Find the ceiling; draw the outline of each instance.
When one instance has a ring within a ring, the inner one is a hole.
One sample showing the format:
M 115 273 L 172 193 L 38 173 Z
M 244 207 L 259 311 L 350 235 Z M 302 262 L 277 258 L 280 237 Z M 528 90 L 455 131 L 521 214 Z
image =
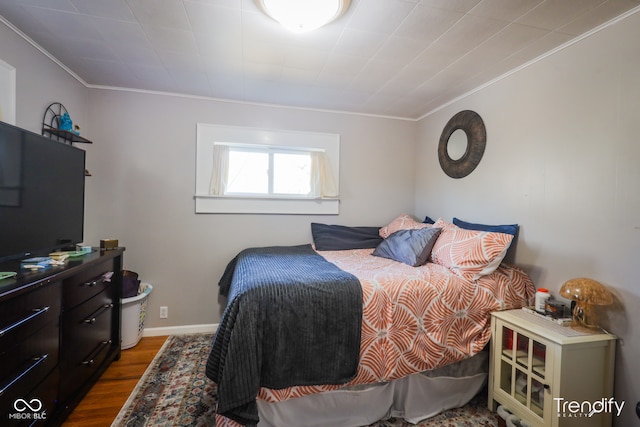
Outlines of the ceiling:
M 336 21 L 311 33 L 293 34 L 259 11 L 253 0 L 0 0 L 0 15 L 14 27 L 48 52 L 89 87 L 114 87 L 184 94 L 219 99 L 416 119 L 470 91 L 638 7 L 639 0 L 352 0 L 348 11 Z

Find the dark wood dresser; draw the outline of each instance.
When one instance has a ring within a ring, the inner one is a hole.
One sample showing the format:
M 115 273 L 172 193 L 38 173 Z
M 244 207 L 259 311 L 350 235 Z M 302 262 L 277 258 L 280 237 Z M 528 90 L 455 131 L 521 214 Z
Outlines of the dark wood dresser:
M 18 271 L 17 278 L 0 280 L 0 425 L 51 426 L 60 425 L 109 365 L 120 357 L 122 268 L 124 247 L 108 251 L 95 250 L 91 253 L 68 260 L 64 266 L 50 267 L 42 271 L 20 270 L 18 261 L 0 264 L 0 271 Z

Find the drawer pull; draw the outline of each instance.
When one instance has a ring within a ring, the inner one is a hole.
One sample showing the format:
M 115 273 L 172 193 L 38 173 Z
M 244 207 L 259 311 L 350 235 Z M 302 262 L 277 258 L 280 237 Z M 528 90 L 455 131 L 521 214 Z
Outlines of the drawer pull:
M 88 366 L 90 366 L 94 364 L 97 357 L 103 351 L 108 348 L 108 347 L 112 342 L 111 338 L 108 340 L 100 342 L 99 347 L 94 353 L 92 357 L 88 360 L 81 362 L 81 365 Z
M 89 324 L 93 324 L 97 321 L 97 317 L 98 317 L 113 307 L 113 303 L 109 303 L 102 306 L 102 307 L 92 314 L 92 316 L 83 320 L 83 323 Z
M 93 287 L 98 285 L 104 283 L 104 281 L 102 277 L 101 278 L 85 282 L 81 285 L 88 287 Z
M 47 360 L 48 354 L 44 354 L 44 355 L 32 358 L 33 363 L 23 371 L 10 381 L 3 387 L 0 390 L 0 396 L 3 396 L 6 391 L 17 382 L 42 363 Z
M 45 307 L 33 309 L 31 314 L 1 330 L 0 331 L 0 337 L 4 336 L 7 333 L 33 319 L 47 312 L 50 308 L 50 306 L 45 306 Z
M 103 275 L 99 277 L 86 282 L 82 283 L 82 286 L 91 287 L 111 282 L 111 279 L 113 275 L 113 272 L 108 272 L 103 274 Z

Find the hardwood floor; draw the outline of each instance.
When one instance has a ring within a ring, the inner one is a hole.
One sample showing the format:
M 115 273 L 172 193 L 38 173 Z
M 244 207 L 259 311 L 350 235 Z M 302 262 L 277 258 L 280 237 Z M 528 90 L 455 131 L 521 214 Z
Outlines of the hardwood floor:
M 157 337 L 143 337 L 137 345 L 132 348 L 123 351 L 120 360 L 113 362 L 102 376 L 62 425 L 62 427 L 109 427 L 115 418 L 146 369 L 166 340 L 168 336 L 159 336 Z

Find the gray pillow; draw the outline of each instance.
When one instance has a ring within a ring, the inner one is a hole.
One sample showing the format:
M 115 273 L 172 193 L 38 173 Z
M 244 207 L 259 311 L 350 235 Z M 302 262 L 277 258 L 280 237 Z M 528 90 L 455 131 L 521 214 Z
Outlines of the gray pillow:
M 442 229 L 438 228 L 428 227 L 428 228 L 405 230 L 400 230 L 392 234 L 377 246 L 372 255 L 394 260 L 415 267 L 422 265 L 427 261 L 436 240 Z

